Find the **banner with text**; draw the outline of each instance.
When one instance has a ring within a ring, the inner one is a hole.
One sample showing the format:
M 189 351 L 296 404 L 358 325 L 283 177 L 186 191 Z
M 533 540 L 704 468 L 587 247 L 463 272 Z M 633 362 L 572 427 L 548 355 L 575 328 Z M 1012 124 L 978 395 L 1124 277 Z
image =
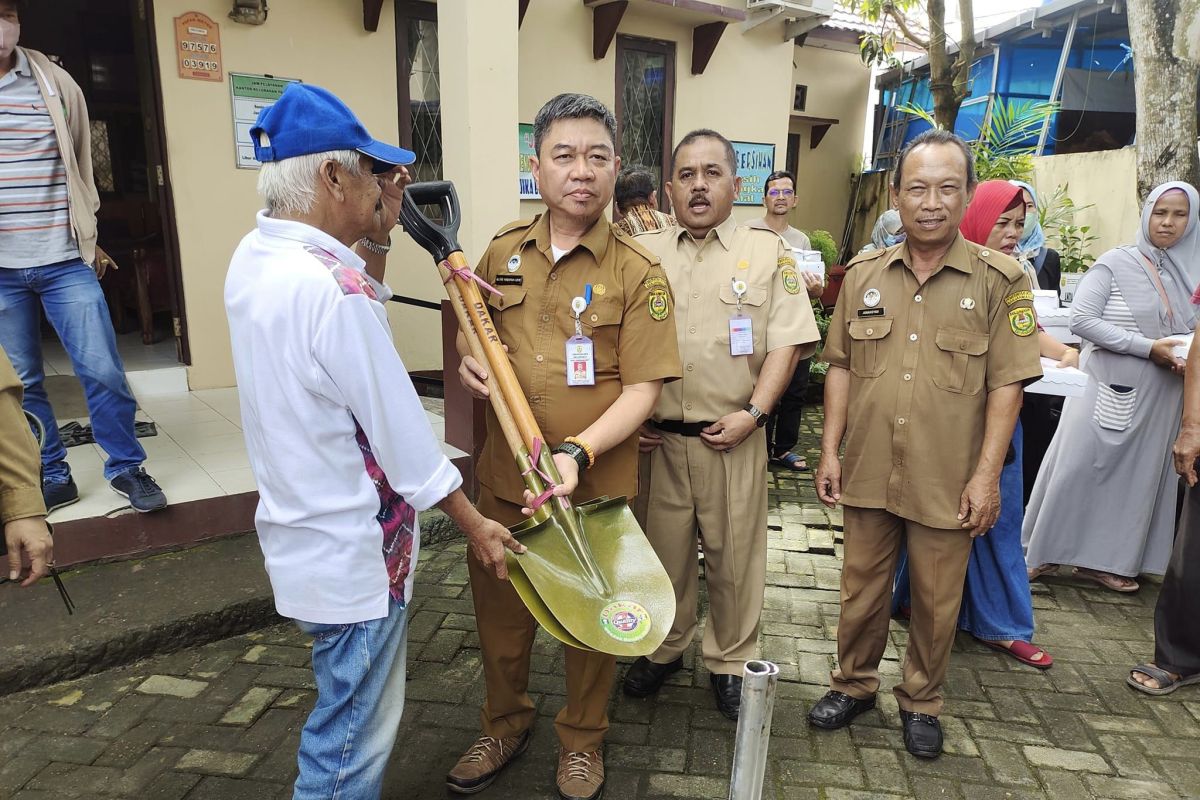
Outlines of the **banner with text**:
M 733 141 L 737 168 L 737 174 L 742 180 L 741 191 L 735 202 L 736 205 L 758 205 L 762 204 L 767 178 L 774 169 L 775 144 L 769 144 Z

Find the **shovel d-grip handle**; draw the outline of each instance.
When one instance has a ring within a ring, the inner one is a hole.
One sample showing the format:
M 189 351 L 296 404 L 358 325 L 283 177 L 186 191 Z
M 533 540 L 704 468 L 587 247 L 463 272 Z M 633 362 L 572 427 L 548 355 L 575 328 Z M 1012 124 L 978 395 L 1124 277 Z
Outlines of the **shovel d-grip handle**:
M 411 184 L 405 188 L 400 213 L 400 221 L 407 233 L 439 263 L 448 259 L 451 253 L 462 250 L 457 238 L 461 217 L 459 202 L 453 183 L 449 181 L 431 181 Z M 441 211 L 442 223 L 435 222 L 421 211 L 421 205 L 437 205 Z

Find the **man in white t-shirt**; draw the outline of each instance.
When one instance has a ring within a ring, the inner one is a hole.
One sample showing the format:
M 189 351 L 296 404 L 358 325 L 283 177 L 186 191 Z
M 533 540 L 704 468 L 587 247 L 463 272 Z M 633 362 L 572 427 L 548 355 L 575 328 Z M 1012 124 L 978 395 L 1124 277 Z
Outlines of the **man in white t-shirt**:
M 767 424 L 768 450 L 771 462 L 794 471 L 803 471 L 808 469 L 805 459 L 793 451 L 798 442 L 803 403 L 807 389 L 812 357 L 799 362 L 777 407 Z M 747 227 L 771 230 L 780 235 L 792 250 L 811 250 L 811 244 L 808 235 L 789 224 L 788 215 L 797 205 L 795 177 L 785 169 L 769 174 L 763 194 L 765 216 L 747 221 Z M 819 298 L 825 285 L 820 275 L 802 269 L 799 274 L 804 283 L 809 297 L 813 299 Z
M 504 548 L 523 551 L 504 527 L 480 515 L 460 491 L 461 477 L 443 453 L 392 342 L 383 302 L 391 292 L 382 282 L 384 261 L 398 212 L 413 153 L 375 141 L 345 105 L 325 89 L 294 83 L 271 108 L 263 111 L 251 132 L 261 169 L 258 188 L 268 205 L 234 254 L 224 288 L 247 447 L 260 498 L 255 522 L 278 610 L 313 637 L 312 664 L 320 697 L 301 734 L 294 798 L 378 798 L 403 707 L 407 616 L 419 541 L 416 513 L 437 505 L 465 531 L 475 557 L 504 579 Z

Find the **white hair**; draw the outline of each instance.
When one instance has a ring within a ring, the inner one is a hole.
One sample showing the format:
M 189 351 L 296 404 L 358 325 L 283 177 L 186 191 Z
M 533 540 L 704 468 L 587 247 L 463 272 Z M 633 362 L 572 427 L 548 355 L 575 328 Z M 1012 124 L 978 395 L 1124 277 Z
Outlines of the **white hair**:
M 361 154 L 354 150 L 339 150 L 304 155 L 262 164 L 257 183 L 258 192 L 265 201 L 270 214 L 302 215 L 311 212 L 316 195 L 316 182 L 321 164 L 327 161 L 334 161 L 355 177 L 361 176 L 364 171 L 361 165 Z

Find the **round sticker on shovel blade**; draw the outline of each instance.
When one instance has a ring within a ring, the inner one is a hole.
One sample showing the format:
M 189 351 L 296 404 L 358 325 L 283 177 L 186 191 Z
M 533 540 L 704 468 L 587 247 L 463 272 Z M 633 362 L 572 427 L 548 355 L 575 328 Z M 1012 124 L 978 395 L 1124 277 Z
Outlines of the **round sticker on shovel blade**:
M 651 622 L 649 612 L 641 605 L 632 601 L 623 600 L 614 602 L 605 607 L 601 613 L 600 620 L 603 630 L 615 640 L 626 643 L 641 641 L 650 632 Z

